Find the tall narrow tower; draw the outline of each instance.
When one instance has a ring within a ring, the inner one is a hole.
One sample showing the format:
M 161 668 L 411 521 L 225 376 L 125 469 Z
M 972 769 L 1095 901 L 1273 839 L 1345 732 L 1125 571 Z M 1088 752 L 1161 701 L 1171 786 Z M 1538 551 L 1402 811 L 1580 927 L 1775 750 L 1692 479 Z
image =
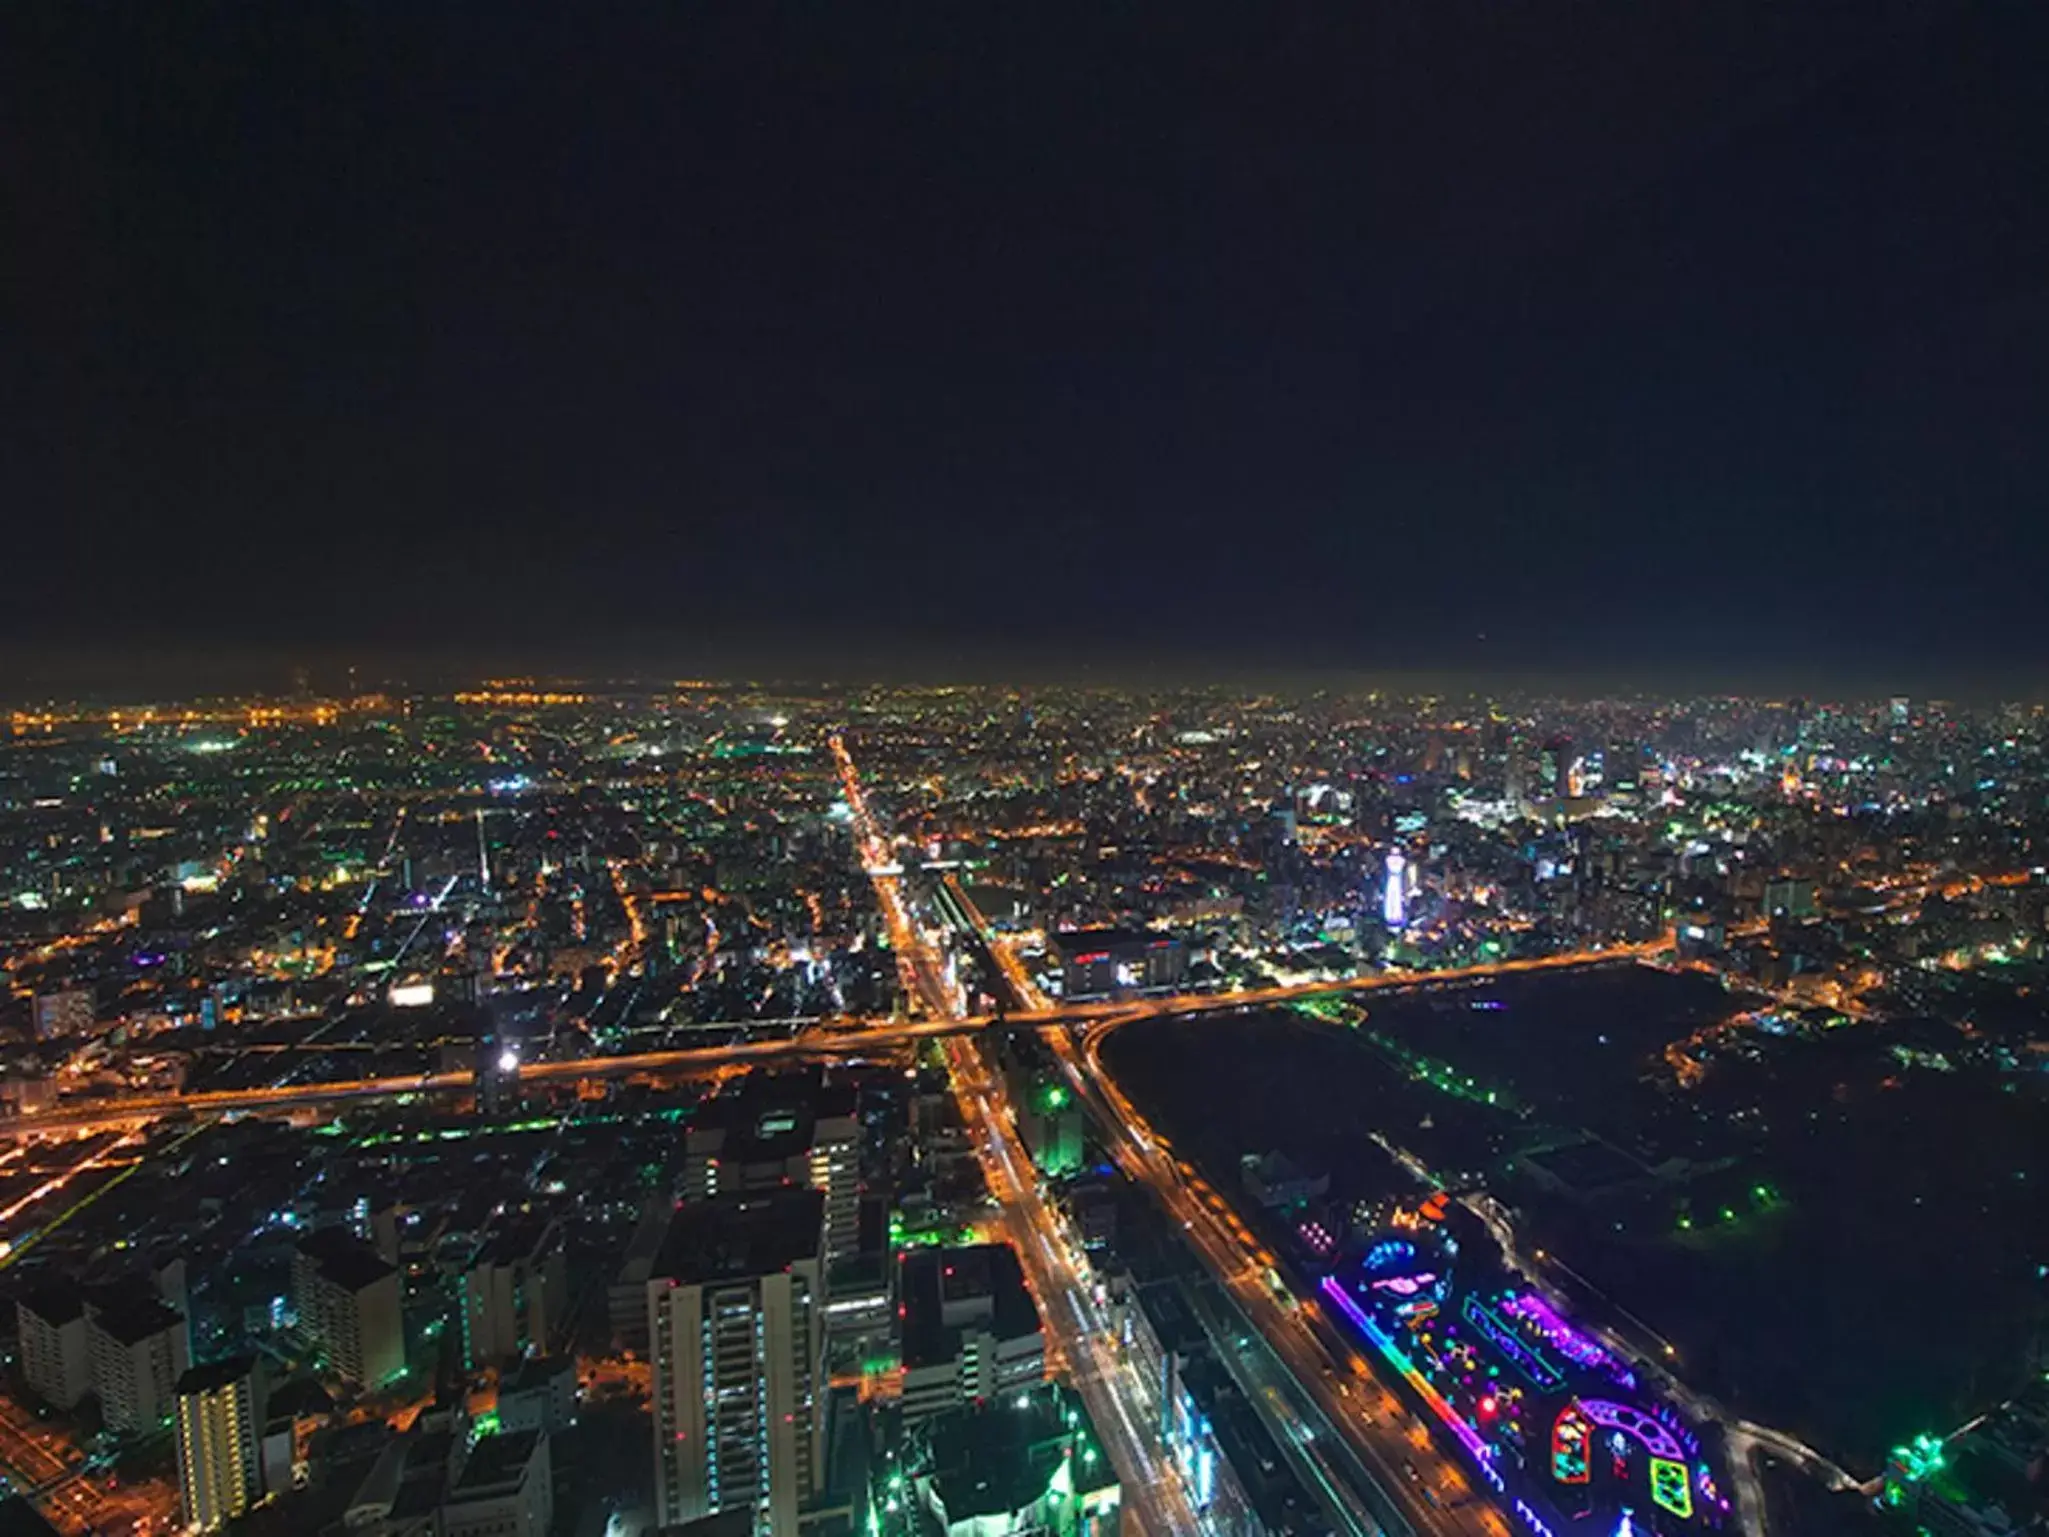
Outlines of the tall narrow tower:
M 811 1499 L 824 1472 L 824 1337 L 823 1196 L 816 1190 L 792 1186 L 686 1203 L 678 1210 L 646 1291 L 649 1334 L 653 1363 L 653 1429 L 658 1518 L 666 1526 L 728 1511 L 749 1510 L 757 1537 L 797 1537 L 801 1509 Z

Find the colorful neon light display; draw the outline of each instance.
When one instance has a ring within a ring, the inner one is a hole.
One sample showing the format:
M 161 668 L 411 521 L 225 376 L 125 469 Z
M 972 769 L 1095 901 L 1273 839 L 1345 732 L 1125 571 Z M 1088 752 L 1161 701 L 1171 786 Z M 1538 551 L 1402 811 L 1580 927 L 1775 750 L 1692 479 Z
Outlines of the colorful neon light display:
M 1406 1240 L 1398 1239 L 1383 1239 L 1368 1250 L 1362 1261 L 1362 1267 L 1370 1273 L 1380 1274 L 1404 1265 L 1416 1258 L 1417 1251 L 1414 1245 Z
M 1365 1280 L 1365 1289 L 1393 1306 L 1395 1314 L 1411 1322 L 1434 1313 L 1449 1284 L 1449 1274 L 1416 1244 L 1404 1238 L 1382 1238 L 1361 1257 L 1360 1272 Z
M 1552 1391 L 1564 1385 L 1563 1373 L 1538 1350 L 1523 1340 L 1513 1329 L 1474 1295 L 1469 1294 L 1464 1300 L 1462 1311 L 1465 1318 L 1540 1391 Z
M 1633 1389 L 1636 1377 L 1612 1350 L 1570 1323 L 1542 1295 L 1518 1289 L 1460 1295 L 1453 1307 L 1450 1266 L 1412 1214 L 1404 1235 L 1387 1235 L 1368 1245 L 1354 1269 L 1322 1278 L 1321 1289 L 1371 1346 L 1412 1387 L 1535 1537 L 1555 1537 L 1542 1515 L 1510 1489 L 1524 1457 L 1541 1457 L 1542 1420 L 1531 1423 L 1530 1410 L 1565 1402 L 1550 1424 L 1550 1470 L 1555 1484 L 1589 1486 L 1593 1451 L 1601 1445 L 1615 1460 L 1614 1481 L 1621 1487 L 1644 1487 L 1633 1464 L 1639 1448 L 1647 1456 L 1649 1492 L 1661 1519 L 1690 1522 L 1702 1512 L 1728 1511 L 1695 1435 L 1671 1405 L 1572 1395 L 1575 1388 L 1604 1380 L 1619 1389 Z M 1655 1520 L 1636 1521 L 1625 1509 L 1617 1537 L 1646 1537 Z M 1424 1326 L 1415 1309 L 1433 1307 L 1432 1294 L 1444 1300 L 1438 1322 Z M 1499 1467 L 1505 1448 L 1517 1453 L 1510 1468 Z
M 1590 1472 L 1588 1453 L 1589 1425 L 1575 1404 L 1569 1403 L 1554 1423 L 1552 1438 L 1552 1465 L 1554 1478 L 1561 1483 L 1582 1484 L 1589 1482 Z
M 1682 1520 L 1690 1518 L 1693 1512 L 1693 1502 L 1686 1464 L 1653 1456 L 1650 1463 L 1650 1477 L 1652 1496 L 1655 1503 Z
M 1582 1399 L 1579 1405 L 1591 1423 L 1606 1429 L 1618 1430 L 1638 1440 L 1653 1457 L 1684 1463 L 1686 1453 L 1670 1431 L 1650 1414 L 1633 1406 L 1601 1399 Z
M 1708 1464 L 1704 1460 L 1695 1466 L 1695 1481 L 1697 1489 L 1703 1500 L 1712 1505 L 1726 1509 L 1728 1504 L 1721 1495 Z
M 1385 1292 L 1400 1297 L 1410 1297 L 1436 1282 L 1437 1278 L 1433 1272 L 1424 1272 L 1417 1275 L 1398 1275 L 1385 1277 L 1370 1282 L 1372 1290 Z
M 1420 1396 L 1474 1458 L 1491 1474 L 1494 1450 L 1438 1391 L 1395 1343 L 1358 1305 L 1330 1275 L 1321 1282 L 1322 1289 Z
M 1532 1293 L 1508 1293 L 1500 1301 L 1501 1312 L 1529 1326 L 1575 1365 L 1602 1371 L 1621 1386 L 1632 1389 L 1636 1384 L 1635 1376 L 1604 1347 L 1562 1318 L 1542 1296 Z

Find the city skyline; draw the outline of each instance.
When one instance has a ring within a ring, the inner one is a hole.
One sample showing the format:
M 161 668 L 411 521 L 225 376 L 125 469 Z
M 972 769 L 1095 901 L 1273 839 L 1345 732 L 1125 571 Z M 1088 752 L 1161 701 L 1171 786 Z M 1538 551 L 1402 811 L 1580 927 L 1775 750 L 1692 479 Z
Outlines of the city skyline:
M 2039 1125 L 2049 953 L 2049 715 L 2042 707 L 1919 698 L 1436 696 L 1327 691 L 498 682 L 327 695 L 293 693 L 14 708 L 0 719 L 0 1301 L 12 1301 L 19 1374 L 0 1374 L 0 1477 L 67 1535 L 162 1537 L 181 1526 L 285 1537 L 378 1509 L 494 1537 L 709 1521 L 786 1537 L 844 1518 L 891 1537 L 1180 1537 L 1635 1533 L 1642 1537 L 1885 1537 L 2035 1508 L 2007 1473 L 2048 1446 Z M 1944 1307 L 1936 1349 L 1893 1326 L 1903 1297 Z
M 0 10 L 0 478 L 9 582 L 0 609 L 0 1533 L 95 1537 L 2006 1537 L 2049 1526 L 2049 287 L 2049 5 L 1907 0 L 1838 5 L 594 6 L 17 1 Z

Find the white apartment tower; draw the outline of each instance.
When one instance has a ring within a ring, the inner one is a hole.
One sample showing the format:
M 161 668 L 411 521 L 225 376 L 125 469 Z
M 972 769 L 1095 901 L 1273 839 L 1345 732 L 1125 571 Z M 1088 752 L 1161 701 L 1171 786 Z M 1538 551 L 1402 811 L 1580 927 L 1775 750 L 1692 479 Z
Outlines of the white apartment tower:
M 824 1268 L 820 1252 L 823 1197 L 813 1189 L 790 1186 L 767 1192 L 725 1196 L 680 1207 L 646 1292 L 653 1370 L 653 1419 L 658 1521 L 668 1526 L 730 1511 L 749 1510 L 756 1537 L 797 1537 L 800 1515 L 823 1475 L 824 1396 Z

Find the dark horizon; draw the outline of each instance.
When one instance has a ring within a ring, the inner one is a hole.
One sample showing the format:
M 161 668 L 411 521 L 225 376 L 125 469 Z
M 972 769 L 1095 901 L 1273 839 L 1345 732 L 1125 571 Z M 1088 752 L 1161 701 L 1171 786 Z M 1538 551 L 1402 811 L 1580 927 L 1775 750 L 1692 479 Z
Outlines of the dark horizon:
M 1581 699 L 1749 697 L 1866 703 L 1900 696 L 1970 705 L 2049 705 L 2049 684 L 2035 674 L 1861 668 L 1851 659 L 1832 669 L 1808 659 L 1782 669 L 1718 667 L 1710 658 L 1695 665 L 1634 672 L 1618 667 L 1502 663 L 1459 667 L 1395 661 L 1378 667 L 1323 664 L 1245 653 L 1221 660 L 1123 652 L 1095 657 L 1020 654 L 1001 646 L 851 650 L 821 644 L 748 654 L 666 643 L 607 643 L 554 650 L 536 646 L 490 654 L 305 647 L 270 651 L 117 648 L 70 654 L 54 666 L 19 648 L 0 646 L 0 706 L 57 701 L 139 702 L 212 696 L 287 697 L 304 681 L 311 695 L 328 697 L 387 688 L 430 694 L 505 679 L 623 688 L 689 682 L 798 688 L 1108 688 L 1136 693 L 1214 690 L 1233 693 L 1442 695 Z
M 3 22 L 14 234 L 0 245 L 0 493 L 13 536 L 0 656 L 13 678 L 277 673 L 320 658 L 462 657 L 486 665 L 739 668 L 1116 677 L 1167 669 L 1468 673 L 2034 694 L 2049 675 L 2049 635 L 2035 619 L 2049 563 L 2049 217 L 2043 8 L 1881 4 L 1841 11 L 1739 4 L 1701 10 L 955 13 L 906 8 L 781 13 L 13 7 Z

